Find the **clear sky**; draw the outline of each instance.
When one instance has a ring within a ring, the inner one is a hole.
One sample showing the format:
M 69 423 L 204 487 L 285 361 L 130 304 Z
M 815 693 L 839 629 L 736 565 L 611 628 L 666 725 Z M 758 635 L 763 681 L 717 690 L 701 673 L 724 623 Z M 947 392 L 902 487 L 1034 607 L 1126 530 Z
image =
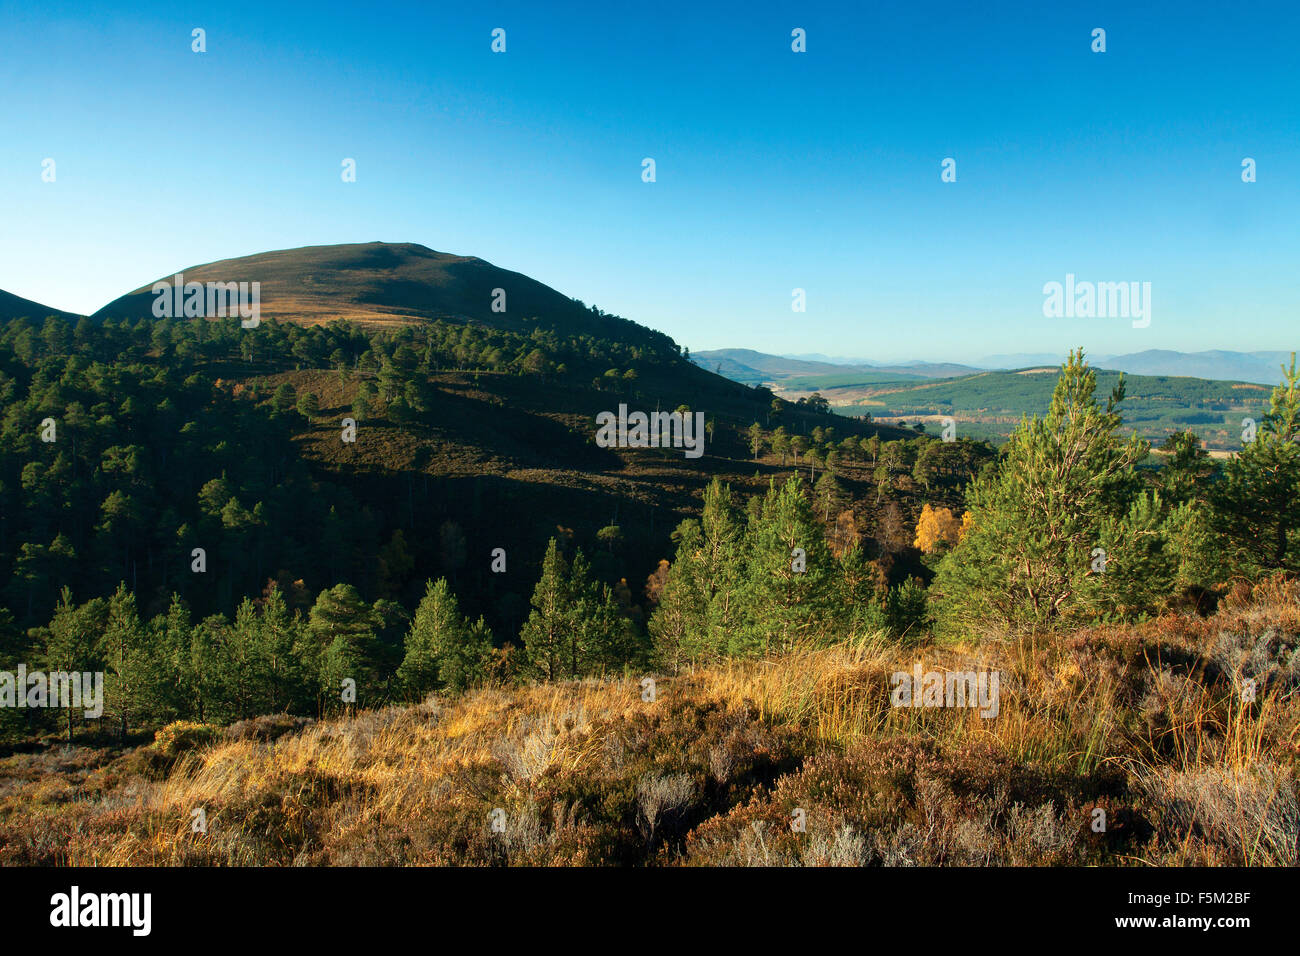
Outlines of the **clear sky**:
M 695 351 L 721 347 L 897 359 L 971 360 L 990 353 L 1060 351 L 1079 343 L 1100 354 L 1148 349 L 1295 349 L 1300 320 L 1300 3 L 1085 3 L 621 3 L 315 4 L 233 3 L 34 4 L 2 1 L 0 20 L 0 288 L 63 309 L 90 312 L 122 293 L 189 265 L 278 248 L 337 242 L 404 241 L 483 258 L 669 334 Z M 1070 272 L 1080 280 L 1151 282 L 1151 324 L 1143 329 L 1124 319 L 1044 318 L 1042 286 Z M 207 53 L 191 52 L 192 28 L 206 29 Z M 1242 158 L 1256 159 L 1258 182 L 1242 183 Z M 341 182 L 342 159 L 357 160 L 357 183 Z M 791 52 L 793 28 L 806 29 L 807 53 Z M 942 160 L 956 159 L 957 182 L 940 182 Z M 642 158 L 655 158 L 657 182 L 642 182 Z M 791 311 L 793 288 L 806 289 L 807 312 Z M 495 27 L 506 29 L 506 53 L 490 51 Z M 1106 53 L 1091 52 L 1095 27 L 1106 29 Z M 55 159 L 56 182 L 41 182 L 43 159 Z

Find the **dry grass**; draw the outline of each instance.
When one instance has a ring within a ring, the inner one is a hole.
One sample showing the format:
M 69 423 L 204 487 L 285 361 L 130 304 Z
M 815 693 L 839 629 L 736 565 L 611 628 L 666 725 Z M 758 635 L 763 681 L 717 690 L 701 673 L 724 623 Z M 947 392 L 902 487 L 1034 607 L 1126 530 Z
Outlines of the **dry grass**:
M 0 862 L 87 865 L 195 864 L 752 865 L 1295 864 L 1300 821 L 1296 784 L 1300 609 L 1295 583 L 1274 582 L 1237 592 L 1209 619 L 1171 617 L 1134 628 L 1099 628 L 1052 640 L 908 651 L 870 635 L 768 661 L 731 662 L 658 682 L 657 702 L 643 702 L 637 677 L 476 691 L 458 699 L 362 713 L 354 718 L 316 724 L 268 717 L 232 728 L 212 743 L 190 729 L 185 747 L 153 746 L 124 752 L 55 750 L 0 760 Z M 990 720 L 971 709 L 891 707 L 889 675 L 920 660 L 923 670 L 1000 671 L 1000 711 Z M 196 809 L 206 812 L 206 833 L 191 829 Z M 1097 807 L 1106 812 L 1106 832 L 1091 828 Z M 790 827 L 796 809 L 807 822 L 802 833 Z M 1254 701 L 1242 690 L 1254 680 Z

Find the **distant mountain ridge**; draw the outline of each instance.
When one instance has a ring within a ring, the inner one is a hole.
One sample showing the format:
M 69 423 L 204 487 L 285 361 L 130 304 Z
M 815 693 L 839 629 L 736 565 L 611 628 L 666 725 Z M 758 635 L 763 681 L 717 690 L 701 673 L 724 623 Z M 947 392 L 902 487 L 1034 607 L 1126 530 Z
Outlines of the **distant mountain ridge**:
M 795 355 L 782 355 L 787 358 L 819 362 L 842 367 L 867 368 L 888 372 L 917 375 L 923 377 L 949 377 L 984 370 L 983 366 L 975 366 L 957 363 L 914 360 L 903 362 L 882 362 L 865 358 L 830 357 L 820 353 Z
M 1289 361 L 1291 353 L 1282 351 L 1260 351 L 1247 353 L 1219 350 L 1190 353 L 1162 350 L 1148 350 L 1142 352 L 1104 358 L 1101 363 L 1106 367 L 1131 374 L 1191 377 L 1222 381 L 1238 381 L 1274 385 L 1281 381 L 1281 366 Z
M 826 356 L 777 356 L 746 349 L 722 349 L 693 353 L 692 359 L 700 366 L 746 384 L 758 384 L 762 382 L 814 375 L 842 374 L 847 370 L 860 370 L 886 379 L 911 378 L 919 379 L 953 377 L 981 370 L 973 367 L 950 363 L 911 362 L 903 364 L 883 365 L 867 361 L 849 364 L 826 360 Z
M 1061 353 L 1015 353 L 985 356 L 972 365 L 952 363 L 918 362 L 884 364 L 865 359 L 834 359 L 817 353 L 794 356 L 773 355 L 746 349 L 720 349 L 694 353 L 693 358 L 699 365 L 745 383 L 773 382 L 818 375 L 834 376 L 839 384 L 847 372 L 860 371 L 906 377 L 939 379 L 959 377 L 981 371 L 1010 371 L 1047 366 L 1059 366 L 1065 359 Z M 1191 353 L 1156 349 L 1120 355 L 1088 355 L 1093 367 L 1125 372 L 1131 375 L 1182 377 L 1272 385 L 1281 381 L 1280 367 L 1290 361 L 1290 351 L 1264 351 L 1244 352 L 1213 350 Z M 873 382 L 881 379 L 869 376 L 863 380 Z
M 1152 349 L 1123 355 L 1090 355 L 1089 360 L 1094 366 L 1139 375 L 1199 378 L 1216 381 L 1236 381 L 1273 385 L 1281 381 L 1280 366 L 1290 360 L 1290 351 L 1265 351 L 1243 352 L 1216 350 L 1187 353 L 1171 350 Z M 1063 358 L 1050 354 L 1015 353 L 989 356 L 980 360 L 980 366 L 992 370 L 1011 370 L 1046 364 L 1060 364 Z

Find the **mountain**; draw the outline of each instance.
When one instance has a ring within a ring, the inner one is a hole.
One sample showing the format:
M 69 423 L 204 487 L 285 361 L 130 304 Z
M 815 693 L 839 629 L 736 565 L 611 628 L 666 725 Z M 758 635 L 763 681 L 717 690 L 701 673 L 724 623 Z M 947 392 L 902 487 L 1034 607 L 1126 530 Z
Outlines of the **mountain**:
M 242 596 L 260 594 L 271 577 L 305 600 L 342 581 L 415 607 L 427 579 L 453 578 L 461 605 L 505 634 L 518 635 L 549 539 L 583 550 L 600 580 L 625 583 L 629 602 L 640 602 L 644 584 L 674 548 L 672 530 L 695 513 L 708 482 L 717 477 L 747 498 L 785 480 L 797 465 L 750 435 L 752 426 L 806 436 L 833 426 L 837 438 L 915 439 L 915 432 L 774 400 L 772 393 L 734 382 L 688 361 L 668 335 L 592 309 L 528 277 L 470 256 L 453 256 L 413 244 L 368 243 L 270 252 L 185 268 L 185 282 L 260 282 L 262 323 L 252 330 L 229 321 L 181 320 L 159 329 L 149 283 L 95 313 L 127 322 L 90 321 L 74 336 L 14 336 L 16 348 L 0 347 L 8 403 L 28 408 L 35 424 L 52 408 L 77 402 L 88 411 L 67 449 L 76 483 L 49 472 L 50 495 L 33 496 L 23 482 L 30 431 L 10 428 L 0 435 L 0 512 L 12 517 L 0 538 L 0 583 L 17 580 L 14 568 L 63 519 L 59 569 L 28 589 L 0 587 L 0 604 L 25 623 L 52 607 L 62 580 L 88 581 L 105 593 L 127 579 L 149 615 L 165 609 L 174 590 L 200 615 L 233 610 Z M 613 447 L 601 437 L 601 416 L 670 414 L 685 408 L 667 448 L 640 445 L 624 431 Z M 866 528 L 883 509 L 868 460 L 845 455 L 836 479 Z M 107 571 L 95 546 L 101 504 L 116 491 L 129 502 L 139 534 L 115 542 Z M 213 561 L 207 578 L 178 577 L 173 547 L 184 527 L 206 536 Z M 78 358 L 62 381 L 40 371 L 46 358 Z M 131 446 L 130 467 L 100 467 L 101 452 Z M 498 547 L 509 551 L 509 571 L 490 569 L 485 557 Z M 507 312 L 491 311 L 494 288 L 507 295 Z M 212 494 L 224 501 L 220 516 L 206 506 Z M 91 375 L 82 357 L 106 365 Z
M 1166 350 L 1148 350 L 1136 353 L 1108 357 L 1099 361 L 1104 367 L 1132 374 L 1192 377 L 1228 381 L 1238 381 L 1274 385 L 1281 381 L 1281 365 L 1290 361 L 1290 352 L 1274 351 L 1239 352 L 1216 350 L 1188 353 Z
M 52 314 L 68 320 L 75 320 L 81 316 L 38 303 L 4 291 L 0 289 L 0 321 L 6 321 L 16 318 L 27 318 L 40 321 Z
M 747 384 L 756 384 L 760 381 L 780 379 L 795 375 L 810 375 L 842 372 L 842 367 L 831 363 L 778 356 L 747 349 L 720 349 L 693 353 L 692 360 L 701 367 L 738 381 L 745 381 L 740 376 L 758 376 L 756 380 Z
M 978 367 L 954 363 L 937 363 L 917 361 L 899 364 L 874 366 L 876 370 L 883 372 L 890 372 L 927 378 L 946 378 L 974 373 L 984 370 Z
M 865 358 L 831 357 L 820 353 L 803 354 L 782 356 L 787 358 L 811 361 L 842 367 L 865 368 L 888 372 L 938 378 L 949 377 L 984 370 L 984 366 L 975 366 L 952 363 L 939 363 L 917 360 L 906 362 L 883 363 Z
M 285 249 L 187 267 L 184 282 L 260 282 L 261 323 L 252 335 L 231 322 L 201 342 L 181 327 L 186 348 L 156 356 L 157 361 L 204 369 L 230 393 L 261 400 L 287 386 L 297 395 L 311 394 L 318 409 L 294 435 L 295 451 L 316 480 L 347 489 L 381 516 L 382 543 L 398 528 L 437 529 L 451 521 L 476 540 L 517 543 L 524 573 L 557 528 L 595 552 L 597 531 L 611 523 L 622 527 L 626 563 L 604 569 L 638 587 L 670 547 L 669 532 L 695 509 L 704 487 L 715 476 L 748 493 L 761 493 L 771 479 L 789 473 L 780 456 L 756 461 L 746 432 L 754 422 L 800 435 L 833 423 L 841 436 L 913 437 L 913 431 L 833 417 L 803 406 L 773 407 L 773 396 L 686 360 L 669 336 L 631 321 L 599 312 L 521 273 L 508 271 L 477 257 L 438 252 L 418 244 L 371 243 Z M 708 440 L 698 462 L 675 449 L 603 448 L 595 445 L 596 417 L 621 407 L 648 413 L 687 407 L 707 418 Z M 152 318 L 154 296 L 149 282 L 98 310 L 92 318 Z M 507 615 L 493 603 L 501 596 L 485 582 L 471 593 L 477 612 Z M 843 485 L 855 492 L 874 487 L 864 464 L 844 467 Z M 416 559 L 424 577 L 444 571 L 431 545 Z M 354 444 L 339 441 L 339 421 L 355 415 L 361 436 Z M 505 290 L 506 312 L 491 311 L 495 289 Z M 371 387 L 363 414 L 356 414 L 358 394 Z
M 393 326 L 439 319 L 456 322 L 472 321 L 506 331 L 525 332 L 539 326 L 567 334 L 611 335 L 646 345 L 664 346 L 668 337 L 632 322 L 601 313 L 521 273 L 504 270 L 480 258 L 438 252 L 416 243 L 365 243 L 300 247 L 223 260 L 179 269 L 186 282 L 260 282 L 260 316 L 309 326 L 343 318 L 366 326 Z M 116 299 L 97 311 L 93 317 L 139 318 L 153 315 L 152 281 Z M 504 302 L 504 311 L 494 311 L 494 302 Z M 170 281 L 173 276 L 164 274 L 158 281 Z
M 443 377 L 453 390 L 463 387 L 461 369 L 516 373 L 530 351 L 538 354 L 536 371 L 549 380 L 542 388 L 523 388 L 507 376 L 475 377 L 475 390 L 492 394 L 491 422 L 520 417 L 518 433 L 528 436 L 530 451 L 512 457 L 494 445 L 490 427 L 476 440 L 472 431 L 460 437 L 486 455 L 498 454 L 503 462 L 557 467 L 573 463 L 563 454 L 546 452 L 553 435 L 535 417 L 530 425 L 520 424 L 529 416 L 595 416 L 622 388 L 624 400 L 649 403 L 650 409 L 683 405 L 706 410 L 722 425 L 717 446 L 727 445 L 722 436 L 771 416 L 771 396 L 743 386 L 757 383 L 772 357 L 745 350 L 734 350 L 743 360 L 759 362 L 759 370 L 734 362 L 735 376 L 718 375 L 706 362 L 685 362 L 671 337 L 625 318 L 606 314 L 521 273 L 506 270 L 478 257 L 439 252 L 415 243 L 369 242 L 276 250 L 181 268 L 184 283 L 260 283 L 260 318 L 310 329 L 346 319 L 367 334 L 411 330 L 422 336 L 435 322 L 475 325 L 477 344 L 429 375 L 435 388 Z M 151 319 L 156 298 L 150 281 L 95 311 L 92 318 Z M 812 373 L 835 367 L 777 359 L 790 370 Z M 791 410 L 791 427 L 808 428 L 817 416 L 804 410 Z M 301 366 L 284 380 L 304 386 L 312 374 Z M 738 458 L 745 459 L 743 438 L 734 438 Z M 543 340 L 535 335 L 540 329 L 556 334 Z M 173 281 L 172 273 L 155 281 Z
M 841 380 L 846 374 L 857 379 L 859 383 L 890 381 L 909 378 L 945 378 L 980 371 L 974 367 L 949 363 L 912 362 L 904 364 L 882 365 L 866 361 L 831 360 L 823 356 L 778 356 L 747 349 L 720 349 L 694 353 L 692 359 L 698 365 L 739 382 L 754 385 L 768 382 L 780 384 L 796 379 L 804 380 L 811 376 L 835 376 L 838 384 L 847 384 Z
M 1231 381 L 1273 385 L 1281 381 L 1280 365 L 1289 361 L 1290 351 L 1265 351 L 1243 352 L 1216 350 L 1188 353 L 1171 350 L 1152 349 L 1123 355 L 1089 355 L 1090 362 L 1096 367 L 1122 371 L 1132 375 L 1188 377 L 1219 381 Z M 1063 360 L 1062 356 L 1050 353 L 1013 353 L 987 356 L 979 360 L 979 366 L 991 370 L 1015 370 L 1033 366 L 1052 365 L 1059 366 Z
M 872 360 L 864 358 L 829 356 L 823 353 L 811 353 L 787 354 L 783 353 L 781 357 L 792 359 L 816 362 L 835 365 L 868 366 L 876 364 Z
M 976 367 L 986 370 L 1013 370 L 1036 366 L 1051 365 L 1060 366 L 1065 359 L 1059 353 L 1011 353 L 989 355 L 981 358 L 975 363 Z M 1100 361 L 1102 357 L 1094 356 L 1089 353 L 1088 358 L 1090 362 Z

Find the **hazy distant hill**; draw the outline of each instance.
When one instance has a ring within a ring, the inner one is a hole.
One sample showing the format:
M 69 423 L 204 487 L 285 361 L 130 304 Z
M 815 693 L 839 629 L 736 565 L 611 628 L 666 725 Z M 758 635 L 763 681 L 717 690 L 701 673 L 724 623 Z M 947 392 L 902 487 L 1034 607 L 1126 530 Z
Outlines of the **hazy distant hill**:
M 693 353 L 692 358 L 695 363 L 702 367 L 738 381 L 745 380 L 742 376 L 756 379 L 746 384 L 755 384 L 759 381 L 770 381 L 796 375 L 842 372 L 842 367 L 825 362 L 810 361 L 767 354 L 748 349 L 720 349 Z
M 819 362 L 836 366 L 873 369 L 881 371 L 915 375 L 922 377 L 950 377 L 983 370 L 987 366 L 919 361 L 884 363 L 865 358 L 839 357 L 832 357 L 819 353 L 809 353 L 783 357 L 794 359 Z
M 948 377 L 978 371 L 972 367 L 948 363 L 915 362 L 898 365 L 878 365 L 874 363 L 848 364 L 805 357 L 778 356 L 746 349 L 721 349 L 693 353 L 692 360 L 702 367 L 737 381 L 753 385 L 768 382 L 779 384 L 788 379 L 820 375 L 835 377 L 839 384 L 844 384 L 843 377 L 847 375 L 862 383 L 876 383 L 909 379 Z
M 7 321 L 14 318 L 28 318 L 36 320 L 41 320 L 51 315 L 56 315 L 69 320 L 80 318 L 77 314 L 67 312 L 20 297 L 4 291 L 0 289 L 0 321 Z
M 1102 365 L 1133 374 L 1150 375 L 1187 376 L 1207 379 L 1240 381 L 1274 385 L 1281 381 L 1281 365 L 1289 361 L 1290 353 L 1279 351 L 1238 352 L 1218 350 L 1189 353 L 1164 350 L 1149 350 L 1141 352 L 1104 358 Z
M 1241 352 L 1216 350 L 1188 353 L 1171 350 L 1154 349 L 1121 355 L 1094 355 L 1089 358 L 1097 366 L 1139 375 L 1192 377 L 1212 380 L 1248 382 L 1272 385 L 1281 381 L 1279 365 L 1289 361 L 1290 351 L 1267 351 Z M 977 364 L 986 369 L 1011 370 L 1047 364 L 1060 365 L 1061 356 L 1039 353 L 1015 353 L 983 357 Z
M 1009 354 L 995 354 L 982 357 L 974 363 L 978 368 L 986 370 L 1011 370 L 1043 365 L 1060 365 L 1063 360 L 1061 356 L 1056 353 L 1013 353 Z M 1099 356 L 1089 355 L 1090 362 L 1100 360 Z
M 953 363 L 918 362 L 873 366 L 877 370 L 882 372 L 913 375 L 925 378 L 945 378 L 974 373 L 983 370 L 978 367 Z

